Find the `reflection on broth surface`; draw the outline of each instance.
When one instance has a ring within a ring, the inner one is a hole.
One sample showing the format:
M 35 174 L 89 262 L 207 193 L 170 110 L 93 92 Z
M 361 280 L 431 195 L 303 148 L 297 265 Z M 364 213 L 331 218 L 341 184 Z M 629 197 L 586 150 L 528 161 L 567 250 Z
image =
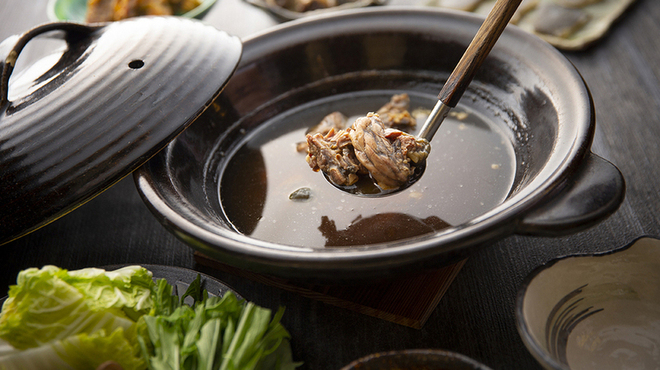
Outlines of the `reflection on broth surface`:
M 446 119 L 431 143 L 432 149 L 427 161 L 426 170 L 419 181 L 403 191 L 382 197 L 363 197 L 343 192 L 328 182 L 321 173 L 311 171 L 305 160 L 306 153 L 296 152 L 296 144 L 305 139 L 305 132 L 330 112 L 339 111 L 349 116 L 349 125 L 357 117 L 370 110 L 375 111 L 390 99 L 391 92 L 371 93 L 367 95 L 336 96 L 329 100 L 319 101 L 276 116 L 244 140 L 221 171 L 220 198 L 226 218 L 239 232 L 257 239 L 287 245 L 311 247 L 352 246 L 392 241 L 429 233 L 463 223 L 485 213 L 501 203 L 510 191 L 515 173 L 515 157 L 512 143 L 494 123 L 489 122 L 477 112 L 471 112 L 460 106 Z M 411 95 L 411 110 L 416 111 L 418 122 L 424 122 L 425 115 L 435 102 L 434 98 Z

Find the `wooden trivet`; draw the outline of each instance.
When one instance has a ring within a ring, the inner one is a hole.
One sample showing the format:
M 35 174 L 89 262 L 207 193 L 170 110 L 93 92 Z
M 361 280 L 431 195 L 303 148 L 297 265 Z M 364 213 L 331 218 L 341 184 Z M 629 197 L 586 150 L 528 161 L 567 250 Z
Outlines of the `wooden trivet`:
M 334 286 L 310 285 L 255 273 L 236 268 L 222 263 L 199 252 L 195 252 L 195 261 L 201 265 L 261 283 L 297 293 L 305 297 L 403 325 L 418 329 L 422 328 L 428 318 L 464 264 L 465 259 L 456 263 L 436 270 L 431 270 L 422 274 L 393 281 L 361 285 L 338 285 Z

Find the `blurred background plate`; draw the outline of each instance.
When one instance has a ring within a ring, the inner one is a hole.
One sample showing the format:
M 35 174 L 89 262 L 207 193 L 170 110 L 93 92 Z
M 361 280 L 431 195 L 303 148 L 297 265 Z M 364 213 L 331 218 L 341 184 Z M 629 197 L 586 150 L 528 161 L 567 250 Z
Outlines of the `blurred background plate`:
M 636 0 L 524 0 L 512 18 L 511 22 L 526 31 L 537 36 L 556 47 L 563 50 L 581 50 L 587 48 L 599 40 L 609 32 L 613 25 Z M 492 8 L 497 0 L 423 0 L 425 5 L 471 12 L 485 16 Z
M 248 3 L 263 9 L 274 15 L 281 20 L 285 21 L 297 19 L 309 16 L 344 10 L 365 7 L 375 5 L 381 5 L 385 4 L 387 0 L 358 0 L 342 3 L 338 1 L 339 5 L 311 10 L 305 11 L 297 11 L 291 10 L 289 4 L 296 2 L 303 2 L 307 0 L 286 0 L 287 5 L 283 6 L 277 4 L 281 1 L 271 0 L 243 0 Z
M 377 353 L 366 356 L 351 363 L 340 370 L 429 370 L 433 369 L 446 370 L 491 370 L 488 367 L 464 355 L 458 353 L 437 349 L 416 349 L 412 350 L 406 350 Z
M 84 22 L 85 20 L 87 8 L 87 0 L 49 0 L 47 10 L 48 18 L 52 21 L 67 21 Z M 201 4 L 192 10 L 181 15 L 182 17 L 200 19 L 204 17 L 215 3 L 217 0 L 203 0 Z

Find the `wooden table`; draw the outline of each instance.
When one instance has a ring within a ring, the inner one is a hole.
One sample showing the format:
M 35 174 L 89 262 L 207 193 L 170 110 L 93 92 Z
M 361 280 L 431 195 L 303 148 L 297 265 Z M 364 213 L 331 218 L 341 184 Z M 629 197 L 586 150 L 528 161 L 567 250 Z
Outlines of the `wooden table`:
M 461 352 L 495 369 L 539 369 L 539 365 L 526 350 L 516 330 L 514 310 L 516 294 L 524 278 L 536 267 L 559 256 L 576 253 L 611 250 L 629 243 L 641 236 L 660 236 L 660 24 L 660 2 L 655 0 L 638 0 L 604 39 L 586 51 L 565 53 L 584 77 L 592 92 L 597 112 L 597 130 L 592 151 L 617 164 L 627 181 L 626 199 L 617 213 L 594 228 L 568 237 L 552 238 L 513 236 L 482 249 L 470 257 L 422 329 L 415 329 L 336 307 L 283 290 L 220 272 L 212 273 L 255 303 L 269 307 L 285 306 L 287 310 L 283 321 L 292 334 L 294 357 L 305 362 L 304 369 L 337 369 L 357 358 L 374 352 L 416 348 L 438 348 Z M 0 247 L 0 295 L 4 295 L 20 269 L 51 264 L 71 269 L 114 264 L 143 263 L 179 266 L 202 270 L 204 266 L 197 265 L 192 250 L 166 231 L 149 212 L 137 193 L 132 177 L 128 177 L 72 213 L 25 237 Z M 204 21 L 241 37 L 247 37 L 277 24 L 276 20 L 259 9 L 237 0 L 219 0 Z M 0 40 L 46 21 L 46 0 L 1 0 L 0 5 Z M 39 50 L 30 50 L 32 56 L 38 55 Z

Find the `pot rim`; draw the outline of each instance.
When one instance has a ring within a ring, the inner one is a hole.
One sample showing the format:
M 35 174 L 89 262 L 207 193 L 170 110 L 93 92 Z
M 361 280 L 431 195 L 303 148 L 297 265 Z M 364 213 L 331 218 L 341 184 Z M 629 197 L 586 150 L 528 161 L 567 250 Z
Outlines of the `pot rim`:
M 154 179 L 145 165 L 135 173 L 136 184 L 145 202 L 166 227 L 184 241 L 213 256 L 222 255 L 224 259 L 243 267 L 250 266 L 252 270 L 263 268 L 267 273 L 273 270 L 252 264 L 275 266 L 289 270 L 283 274 L 298 275 L 293 267 L 332 274 L 338 269 L 351 269 L 374 270 L 386 266 L 391 269 L 393 263 L 400 266 L 445 254 L 460 255 L 467 246 L 477 246 L 489 241 L 514 234 L 517 226 L 527 213 L 547 201 L 565 186 L 567 179 L 577 171 L 585 157 L 591 154 L 590 149 L 595 130 L 594 108 L 590 92 L 578 71 L 560 52 L 544 41 L 514 26 L 508 26 L 490 54 L 513 52 L 512 59 L 517 60 L 532 50 L 542 51 L 549 60 L 545 63 L 562 70 L 571 86 L 571 100 L 574 107 L 583 107 L 573 121 L 570 137 L 563 136 L 560 140 L 568 140 L 554 169 L 548 170 L 546 165 L 535 178 L 521 190 L 490 211 L 466 223 L 431 234 L 394 242 L 365 246 L 325 249 L 287 246 L 254 239 L 202 220 L 184 207 L 173 204 L 164 198 L 155 184 L 168 178 Z M 474 14 L 442 9 L 416 8 L 389 6 L 385 8 L 370 8 L 350 10 L 341 13 L 315 16 L 282 24 L 245 39 L 241 64 L 247 64 L 266 50 L 274 50 L 307 40 L 314 34 L 314 39 L 335 33 L 338 28 L 345 32 L 362 32 L 372 27 L 383 28 L 383 18 L 396 17 L 396 22 L 387 23 L 387 30 L 407 30 L 420 26 L 409 21 L 423 19 L 429 22 L 436 22 L 440 19 L 459 23 L 476 30 L 484 19 Z M 559 130 L 567 130 L 567 123 L 560 122 Z M 556 144 L 550 157 L 558 155 Z M 169 191 L 177 193 L 173 186 Z M 568 118 L 559 116 L 560 121 Z

